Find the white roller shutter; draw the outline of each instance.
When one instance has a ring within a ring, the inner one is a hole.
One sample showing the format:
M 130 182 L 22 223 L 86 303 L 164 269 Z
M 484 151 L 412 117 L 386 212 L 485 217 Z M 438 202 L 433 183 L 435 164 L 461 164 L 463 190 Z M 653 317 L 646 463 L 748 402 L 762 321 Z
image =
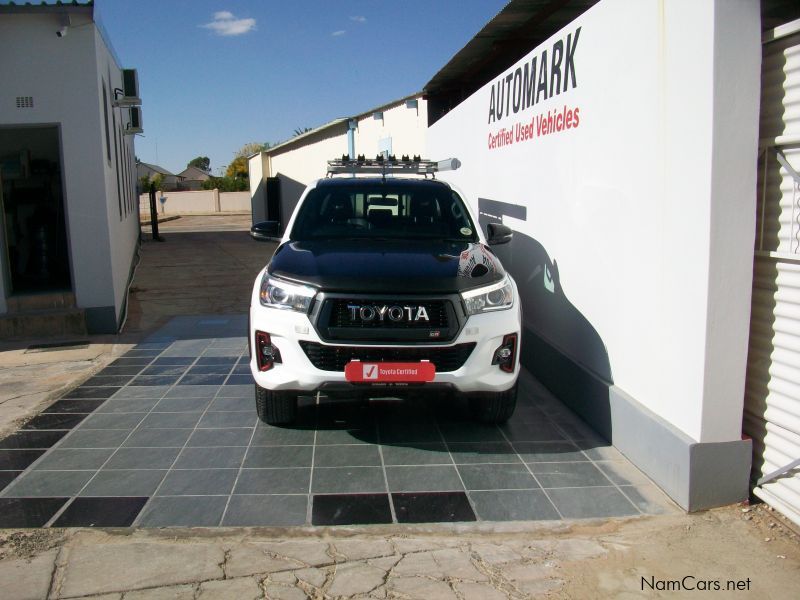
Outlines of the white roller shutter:
M 750 336 L 743 431 L 753 439 L 753 481 L 755 494 L 800 525 L 800 470 L 795 466 L 800 456 L 800 21 L 795 21 L 770 32 L 765 38 L 763 48 L 757 226 Z

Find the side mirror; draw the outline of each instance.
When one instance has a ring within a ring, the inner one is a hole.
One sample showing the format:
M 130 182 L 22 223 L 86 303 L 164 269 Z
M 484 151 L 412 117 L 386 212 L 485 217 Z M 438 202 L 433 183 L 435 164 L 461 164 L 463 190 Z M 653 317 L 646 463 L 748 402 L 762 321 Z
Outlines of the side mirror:
M 276 221 L 263 221 L 253 225 L 250 230 L 250 234 L 253 239 L 259 241 L 276 241 L 276 239 L 280 238 L 280 224 Z
M 509 227 L 502 224 L 491 223 L 487 225 L 487 241 L 489 245 L 496 245 L 508 243 L 512 240 L 513 234 L 513 230 Z

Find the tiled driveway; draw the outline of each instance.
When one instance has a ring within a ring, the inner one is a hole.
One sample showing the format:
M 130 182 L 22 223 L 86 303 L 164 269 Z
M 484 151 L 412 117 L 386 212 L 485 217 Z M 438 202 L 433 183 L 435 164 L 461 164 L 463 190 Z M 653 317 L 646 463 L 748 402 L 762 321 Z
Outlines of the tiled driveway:
M 302 398 L 299 423 L 291 427 L 271 427 L 257 421 L 245 337 L 228 337 L 245 330 L 245 317 L 231 317 L 179 317 L 83 385 L 72 391 L 0 444 L 0 527 L 41 526 L 116 526 L 319 525 L 364 523 L 534 520 L 639 515 L 676 510 L 664 495 L 614 449 L 608 446 L 532 378 L 523 372 L 518 409 L 511 421 L 502 427 L 478 425 L 469 419 L 467 407 L 457 401 L 432 404 L 415 401 L 332 402 L 325 398 Z

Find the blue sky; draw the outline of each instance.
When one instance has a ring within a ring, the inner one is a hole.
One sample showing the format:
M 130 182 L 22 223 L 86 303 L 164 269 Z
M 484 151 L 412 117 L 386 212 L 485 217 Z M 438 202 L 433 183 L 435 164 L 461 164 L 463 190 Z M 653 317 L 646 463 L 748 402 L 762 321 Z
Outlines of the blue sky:
M 374 0 L 327 2 L 315 0 L 96 0 L 96 13 L 124 67 L 138 68 L 145 134 L 136 140 L 137 156 L 143 161 L 159 164 L 177 174 L 197 155 L 209 156 L 214 174 L 232 160 L 236 151 L 248 142 L 274 142 L 289 139 L 296 128 L 319 126 L 335 118 L 353 115 L 420 90 L 430 78 L 506 4 L 506 0 Z

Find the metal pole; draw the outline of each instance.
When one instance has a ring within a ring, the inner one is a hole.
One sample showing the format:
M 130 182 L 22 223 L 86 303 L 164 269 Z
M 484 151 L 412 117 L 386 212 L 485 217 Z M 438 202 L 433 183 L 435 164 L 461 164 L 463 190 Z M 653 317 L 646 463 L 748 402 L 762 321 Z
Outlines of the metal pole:
M 152 239 L 155 241 L 165 241 L 159 236 L 158 227 L 158 221 L 156 201 L 156 191 L 154 183 L 151 181 L 149 192 L 150 209 L 151 219 Z

